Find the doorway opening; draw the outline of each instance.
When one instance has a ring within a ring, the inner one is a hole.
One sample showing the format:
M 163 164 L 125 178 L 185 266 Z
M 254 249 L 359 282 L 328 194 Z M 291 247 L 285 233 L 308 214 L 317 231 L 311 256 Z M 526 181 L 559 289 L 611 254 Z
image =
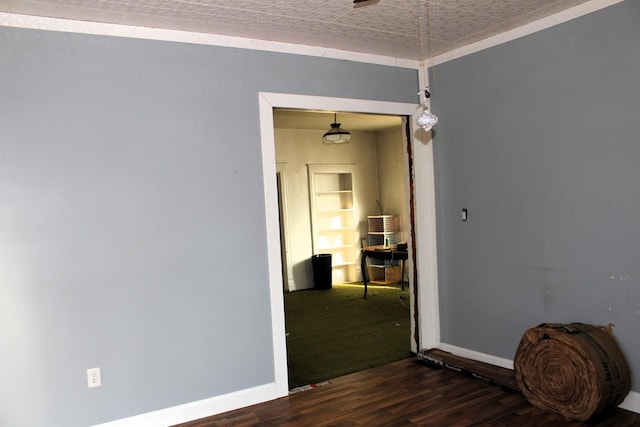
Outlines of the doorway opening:
M 410 175 L 406 169 L 406 117 L 395 115 L 364 114 L 330 111 L 313 111 L 293 109 L 274 109 L 275 160 L 278 173 L 278 184 L 281 246 L 283 278 L 291 271 L 292 275 L 285 280 L 285 315 L 289 388 L 303 387 L 353 372 L 392 362 L 411 355 L 411 316 L 409 282 L 411 268 L 401 269 L 400 261 L 361 260 L 361 249 L 372 247 L 390 251 L 412 239 L 408 196 Z M 337 146 L 322 144 L 322 136 L 337 115 L 342 127 L 351 133 L 351 143 Z M 332 287 L 318 281 L 317 267 L 311 257 L 328 257 Z M 363 298 L 363 272 L 369 279 L 367 298 Z M 283 212 L 282 193 L 289 195 L 288 212 Z M 285 170 L 296 179 L 284 182 L 281 171 Z M 288 239 L 289 230 L 295 230 L 295 239 Z
M 287 350 L 280 248 L 280 234 L 275 169 L 274 109 L 281 108 L 318 111 L 357 112 L 411 117 L 406 123 L 405 133 L 407 154 L 403 160 L 406 164 L 412 163 L 421 166 L 415 169 L 408 169 L 407 189 L 410 175 L 413 183 L 411 188 L 412 208 L 416 211 L 411 230 L 420 230 L 419 237 L 408 239 L 410 258 L 407 271 L 410 278 L 411 350 L 416 353 L 418 348 L 429 348 L 439 345 L 439 314 L 438 309 L 435 226 L 435 185 L 433 179 L 433 151 L 429 136 L 413 129 L 411 125 L 419 112 L 419 105 L 392 102 L 270 93 L 260 93 L 259 98 L 263 169 L 263 181 L 265 192 L 266 229 L 272 320 L 272 332 L 275 381 L 274 382 L 276 394 L 282 396 L 288 394 Z M 303 178 L 288 170 L 287 180 L 291 181 Z M 297 230 L 292 223 L 291 236 L 297 238 Z M 417 317 L 418 309 L 422 315 Z

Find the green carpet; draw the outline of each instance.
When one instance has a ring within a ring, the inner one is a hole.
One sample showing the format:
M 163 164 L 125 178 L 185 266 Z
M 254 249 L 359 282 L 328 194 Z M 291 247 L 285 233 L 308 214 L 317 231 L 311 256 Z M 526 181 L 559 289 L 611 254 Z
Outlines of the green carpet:
M 328 290 L 308 290 L 286 293 L 284 298 L 286 322 L 289 380 L 290 389 L 327 380 L 401 359 L 410 355 L 410 315 L 408 306 L 409 296 L 408 291 L 393 287 L 369 287 L 367 299 L 362 298 L 363 286 L 339 284 Z

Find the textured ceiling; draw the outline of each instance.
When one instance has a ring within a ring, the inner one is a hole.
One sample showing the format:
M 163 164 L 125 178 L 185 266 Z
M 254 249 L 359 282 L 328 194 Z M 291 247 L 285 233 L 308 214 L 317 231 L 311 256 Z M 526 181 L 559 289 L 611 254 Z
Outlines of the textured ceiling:
M 443 53 L 548 16 L 585 2 L 587 0 L 383 0 L 366 2 L 364 6 L 355 6 L 351 0 L 0 0 L 0 11 L 19 14 L 214 34 L 323 47 L 412 60 L 420 60 Z

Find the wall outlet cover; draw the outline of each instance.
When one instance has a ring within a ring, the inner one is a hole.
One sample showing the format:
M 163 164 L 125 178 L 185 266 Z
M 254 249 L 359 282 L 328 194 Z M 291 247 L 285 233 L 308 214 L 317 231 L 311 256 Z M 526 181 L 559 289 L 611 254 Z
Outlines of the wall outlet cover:
M 87 369 L 87 375 L 88 387 L 91 388 L 97 387 L 101 386 L 101 379 L 100 368 L 89 368 L 91 369 Z

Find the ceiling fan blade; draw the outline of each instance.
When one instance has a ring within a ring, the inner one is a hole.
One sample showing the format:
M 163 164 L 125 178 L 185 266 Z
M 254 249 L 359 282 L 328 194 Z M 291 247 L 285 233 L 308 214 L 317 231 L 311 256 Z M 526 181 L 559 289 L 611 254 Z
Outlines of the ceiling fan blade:
M 375 4 L 379 2 L 381 0 L 353 0 L 354 8 L 357 7 L 362 7 Z

